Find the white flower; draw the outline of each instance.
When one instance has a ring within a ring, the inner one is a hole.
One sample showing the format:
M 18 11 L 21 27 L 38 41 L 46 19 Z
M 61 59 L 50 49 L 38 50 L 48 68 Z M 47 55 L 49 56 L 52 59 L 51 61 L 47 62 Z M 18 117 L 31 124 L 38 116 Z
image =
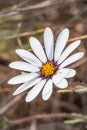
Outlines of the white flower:
M 71 52 L 72 52 L 79 46 L 80 42 L 80 40 L 76 41 L 71 44 L 64 50 L 66 44 L 68 40 L 69 35 L 69 31 L 67 28 L 62 31 L 58 37 L 54 48 L 54 39 L 53 34 L 50 28 L 47 27 L 45 30 L 44 35 L 44 40 L 45 52 L 40 43 L 36 38 L 32 37 L 30 39 L 30 45 L 34 53 L 34 54 L 30 52 L 23 49 L 17 49 L 16 52 L 24 61 L 17 61 L 13 62 L 9 65 L 11 68 L 23 71 L 28 73 L 24 73 L 13 78 L 8 81 L 9 84 L 19 84 L 24 83 L 12 94 L 15 95 L 16 95 L 30 88 L 32 88 L 28 93 L 26 97 L 26 102 L 29 102 L 33 100 L 40 92 L 42 89 L 42 96 L 43 100 L 48 100 L 50 97 L 53 91 L 53 84 L 58 88 L 64 89 L 65 88 L 68 86 L 68 83 L 66 79 L 75 76 L 76 72 L 74 69 L 66 68 L 66 66 L 67 66 L 83 57 L 84 53 L 83 52 L 79 52 L 74 54 L 71 56 L 69 56 Z M 46 51 L 46 55 L 45 53 Z

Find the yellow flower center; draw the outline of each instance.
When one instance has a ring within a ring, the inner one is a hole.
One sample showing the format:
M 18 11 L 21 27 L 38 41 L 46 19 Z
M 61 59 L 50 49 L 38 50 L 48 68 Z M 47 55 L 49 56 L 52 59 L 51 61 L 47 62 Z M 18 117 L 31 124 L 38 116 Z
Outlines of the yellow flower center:
M 40 71 L 42 76 L 46 78 L 49 78 L 50 77 L 56 72 L 57 68 L 57 66 L 53 63 L 55 62 L 51 62 L 49 61 L 44 64 L 42 65 L 44 66 L 42 66 Z

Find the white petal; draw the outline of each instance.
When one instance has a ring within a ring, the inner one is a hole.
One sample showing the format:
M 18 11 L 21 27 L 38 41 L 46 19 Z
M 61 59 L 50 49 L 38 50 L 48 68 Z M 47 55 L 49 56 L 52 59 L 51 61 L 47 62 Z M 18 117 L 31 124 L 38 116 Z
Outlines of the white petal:
M 30 102 L 31 101 L 39 94 L 43 87 L 46 82 L 46 80 L 43 80 L 41 81 L 32 88 L 28 93 L 26 97 L 26 102 Z
M 47 59 L 44 51 L 40 43 L 36 38 L 32 37 L 30 39 L 30 45 L 33 51 L 40 60 L 44 63 L 48 60 Z
M 58 61 L 58 64 L 62 63 L 70 54 L 70 53 L 76 49 L 79 45 L 80 44 L 80 40 L 76 41 L 69 45 L 64 51 L 61 55 Z
M 57 74 L 53 76 L 52 80 L 56 87 L 58 85 L 55 85 L 59 83 L 65 78 L 59 73 L 57 73 Z
M 53 55 L 54 45 L 54 41 L 53 34 L 51 29 L 47 27 L 44 32 L 44 41 L 45 49 L 48 59 L 51 60 L 53 59 Z
M 30 52 L 23 49 L 17 49 L 16 52 L 21 58 L 30 63 L 37 66 L 41 66 L 42 64 L 40 60 Z
M 83 52 L 79 52 L 77 53 L 76 53 L 66 59 L 59 67 L 60 68 L 66 67 L 68 65 L 80 59 L 84 56 L 84 53 Z
M 70 78 L 76 75 L 76 71 L 74 69 L 64 68 L 62 69 L 61 69 L 57 72 L 61 74 L 61 76 L 63 76 L 65 78 Z
M 63 30 L 59 35 L 57 39 L 56 45 L 55 48 L 54 59 L 56 62 L 59 58 L 68 40 L 69 34 L 69 30 L 67 28 Z
M 14 69 L 25 71 L 32 72 L 38 72 L 39 70 L 39 68 L 28 63 L 19 61 L 17 61 L 10 63 L 9 66 L 10 67 Z
M 39 82 L 40 82 L 41 78 L 35 78 L 27 82 L 22 85 L 17 89 L 16 90 L 13 94 L 14 95 L 20 94 L 21 93 L 26 90 L 30 88 Z
M 50 81 L 49 79 L 43 89 L 42 94 L 43 101 L 44 100 L 48 100 L 50 97 L 53 91 L 53 86 L 51 78 Z
M 26 74 L 22 74 L 14 77 L 8 81 L 8 84 L 17 84 L 24 83 L 33 79 L 39 76 L 38 75 L 37 73 L 24 73 Z
M 54 84 L 60 82 L 63 78 L 60 73 L 55 74 L 52 78 L 52 82 L 53 80 Z
M 56 84 L 57 87 L 63 89 L 67 87 L 68 85 L 68 83 L 66 79 L 63 79 L 61 82 L 57 83 Z

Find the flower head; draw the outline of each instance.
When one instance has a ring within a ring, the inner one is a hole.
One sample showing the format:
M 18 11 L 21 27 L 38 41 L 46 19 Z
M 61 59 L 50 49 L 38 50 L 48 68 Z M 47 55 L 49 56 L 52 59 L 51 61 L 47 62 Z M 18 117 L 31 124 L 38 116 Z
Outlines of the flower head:
M 32 37 L 30 39 L 30 45 L 34 54 L 30 52 L 23 49 L 17 49 L 16 52 L 24 61 L 18 61 L 12 62 L 9 66 L 14 69 L 20 70 L 26 72 L 13 78 L 8 81 L 9 84 L 23 84 L 12 94 L 15 95 L 16 95 L 30 88 L 31 88 L 26 97 L 26 102 L 29 102 L 33 100 L 40 92 L 42 89 L 42 96 L 43 100 L 48 100 L 50 97 L 53 91 L 53 87 L 54 85 L 58 88 L 64 89 L 65 88 L 68 86 L 68 83 L 66 79 L 75 76 L 76 72 L 74 69 L 66 68 L 66 67 L 72 63 L 76 62 L 78 60 L 83 57 L 84 53 L 82 52 L 78 52 L 70 56 L 69 55 L 79 46 L 80 42 L 80 40 L 76 41 L 71 44 L 64 50 L 66 44 L 68 40 L 69 35 L 69 31 L 67 28 L 62 31 L 59 35 L 56 42 L 55 47 L 54 44 L 54 39 L 53 34 L 50 28 L 47 27 L 44 32 L 44 42 L 45 52 L 44 50 L 40 43 L 36 38 Z

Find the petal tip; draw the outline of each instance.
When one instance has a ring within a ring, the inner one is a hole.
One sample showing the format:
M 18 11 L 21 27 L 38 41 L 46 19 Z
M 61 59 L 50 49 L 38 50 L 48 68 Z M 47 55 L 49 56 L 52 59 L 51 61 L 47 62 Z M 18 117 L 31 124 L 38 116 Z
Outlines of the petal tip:
M 38 42 L 38 40 L 34 37 L 30 37 L 29 40 L 29 42 L 32 49 L 32 46 L 35 46 Z
M 11 78 L 7 83 L 11 85 L 14 85 L 15 84 L 12 80 Z
M 43 95 L 42 98 L 44 101 L 47 101 L 49 98 Z
M 25 101 L 28 103 L 32 101 L 31 99 L 30 101 L 28 97 L 27 99 L 27 95 Z
M 64 89 L 68 87 L 68 83 L 67 85 L 61 86 L 59 86 L 60 89 Z
M 84 56 L 85 52 L 80 52 L 81 56 L 80 54 L 81 58 Z
M 14 68 L 15 66 L 16 61 L 12 62 L 9 64 L 10 69 L 11 68 Z
M 11 83 L 10 81 L 12 80 L 7 81 L 8 84 L 12 84 Z
M 36 40 L 35 39 L 34 37 L 30 37 L 29 40 L 31 44 L 32 40 Z
M 16 84 L 13 80 L 13 79 L 14 78 L 10 79 L 7 83 L 11 85 L 15 85 Z
M 81 41 L 82 40 L 77 40 L 78 47 L 80 45 Z
M 12 95 L 15 96 L 21 93 L 20 90 L 19 92 L 17 88 L 13 93 Z
M 69 30 L 70 29 L 66 28 L 64 29 L 62 30 L 64 31 L 62 31 L 64 35 L 65 33 L 68 38 L 69 36 Z
M 18 93 L 16 91 L 11 95 L 16 96 Z
M 18 55 L 19 53 L 22 49 L 17 49 L 15 51 Z
M 13 62 L 8 65 L 11 69 L 13 65 Z
M 75 42 L 78 48 L 79 44 L 80 46 L 81 40 L 79 40 L 75 41 Z
M 69 33 L 69 29 L 68 28 L 65 28 L 62 30 L 66 32 Z
M 77 41 L 80 45 L 81 41 L 81 40 L 77 40 Z
M 66 27 L 65 30 L 69 31 L 68 27 L 67 29 Z
M 50 27 L 46 27 L 45 30 L 46 31 L 51 31 L 51 28 Z

